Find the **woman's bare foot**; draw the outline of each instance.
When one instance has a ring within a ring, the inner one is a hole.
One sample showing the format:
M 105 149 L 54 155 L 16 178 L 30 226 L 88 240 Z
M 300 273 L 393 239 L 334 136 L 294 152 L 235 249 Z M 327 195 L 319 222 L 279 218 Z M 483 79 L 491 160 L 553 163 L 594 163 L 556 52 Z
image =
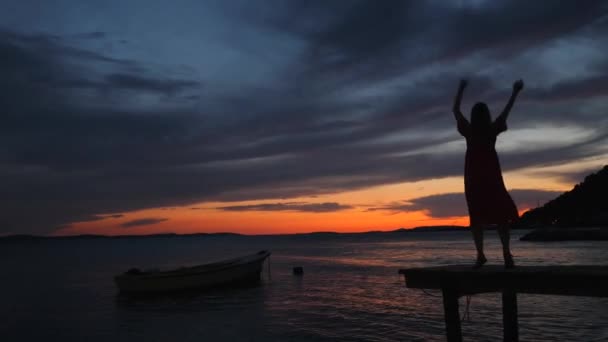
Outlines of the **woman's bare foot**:
M 478 269 L 482 267 L 487 261 L 486 257 L 484 256 L 478 256 L 475 265 L 474 263 L 473 269 Z
M 504 260 L 505 268 L 508 269 L 514 268 L 515 266 L 513 258 L 513 257 L 510 253 L 504 255 Z

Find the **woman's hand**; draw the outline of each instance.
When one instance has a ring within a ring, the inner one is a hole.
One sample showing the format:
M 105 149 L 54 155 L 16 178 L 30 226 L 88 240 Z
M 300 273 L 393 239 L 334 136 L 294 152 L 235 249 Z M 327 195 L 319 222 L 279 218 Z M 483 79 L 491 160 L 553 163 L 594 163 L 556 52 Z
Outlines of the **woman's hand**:
M 462 79 L 459 84 L 459 88 L 460 90 L 464 90 L 467 86 L 468 85 L 468 81 L 466 79 Z
M 524 85 L 523 79 L 522 81 L 521 79 L 517 81 L 513 84 L 513 91 L 518 93 L 519 92 L 523 89 Z

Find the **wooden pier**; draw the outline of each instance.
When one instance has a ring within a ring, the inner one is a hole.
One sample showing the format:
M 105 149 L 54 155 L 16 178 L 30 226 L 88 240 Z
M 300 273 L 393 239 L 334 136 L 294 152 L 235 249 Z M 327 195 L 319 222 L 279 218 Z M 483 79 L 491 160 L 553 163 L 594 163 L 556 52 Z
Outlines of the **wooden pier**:
M 608 266 L 571 265 L 567 266 L 518 266 L 512 269 L 506 269 L 501 266 L 485 266 L 475 271 L 470 265 L 453 265 L 446 266 L 423 268 L 402 269 L 398 272 L 404 275 L 407 288 L 430 289 L 442 290 L 447 339 L 448 342 L 462 341 L 458 301 L 459 296 L 488 292 L 502 292 L 503 330 L 504 341 L 518 341 L 517 293 L 604 297 L 608 297 Z

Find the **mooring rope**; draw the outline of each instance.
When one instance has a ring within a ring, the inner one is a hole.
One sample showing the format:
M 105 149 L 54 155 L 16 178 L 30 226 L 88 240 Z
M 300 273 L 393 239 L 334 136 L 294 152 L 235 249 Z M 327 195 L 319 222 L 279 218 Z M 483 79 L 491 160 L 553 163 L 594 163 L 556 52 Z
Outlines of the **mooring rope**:
M 466 296 L 466 301 L 465 310 L 460 320 L 463 322 L 465 321 L 470 322 L 470 305 L 472 297 L 469 295 Z M 420 289 L 424 294 L 431 297 L 434 297 L 438 298 L 443 296 L 440 295 L 436 295 L 428 292 L 424 289 Z
M 267 258 L 267 265 L 268 273 L 267 271 L 268 275 L 268 280 L 271 281 L 271 269 L 270 264 L 271 266 L 270 261 L 270 254 Z
M 466 302 L 465 311 L 462 317 L 461 318 L 461 322 L 465 321 L 470 322 L 470 305 L 472 296 L 468 295 L 466 297 Z
M 428 292 L 424 289 L 420 289 L 422 292 L 428 296 L 433 297 L 441 297 L 443 296 L 439 295 L 432 294 Z

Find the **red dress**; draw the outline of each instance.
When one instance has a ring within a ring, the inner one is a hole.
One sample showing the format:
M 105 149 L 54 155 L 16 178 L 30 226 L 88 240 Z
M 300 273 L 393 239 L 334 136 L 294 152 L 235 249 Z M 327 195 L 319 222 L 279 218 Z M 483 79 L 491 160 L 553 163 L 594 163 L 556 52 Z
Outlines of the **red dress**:
M 515 204 L 506 189 L 503 180 L 499 161 L 495 146 L 496 139 L 499 134 L 507 129 L 506 123 L 503 119 L 499 118 L 491 124 L 488 131 L 473 133 L 469 122 L 465 120 L 458 121 L 458 131 L 466 138 L 467 146 L 465 161 L 465 192 L 471 225 L 507 224 L 518 219 L 518 212 Z

